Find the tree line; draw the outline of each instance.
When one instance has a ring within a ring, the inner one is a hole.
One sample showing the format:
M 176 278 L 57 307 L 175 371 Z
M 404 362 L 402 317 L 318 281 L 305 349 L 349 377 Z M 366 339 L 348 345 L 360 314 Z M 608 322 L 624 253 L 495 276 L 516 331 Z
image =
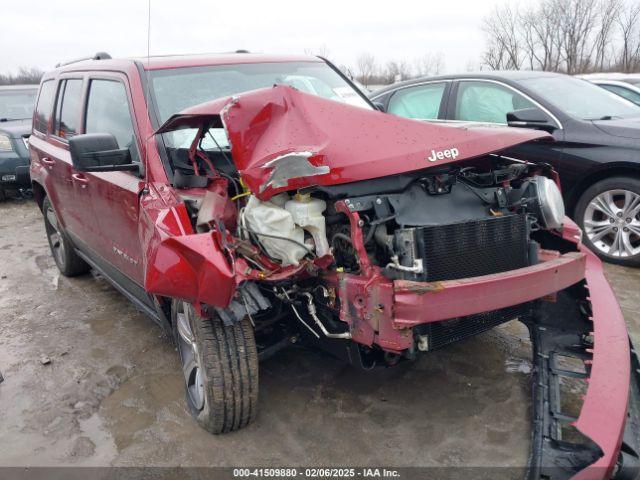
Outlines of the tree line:
M 540 0 L 536 3 L 527 5 L 508 3 L 497 7 L 482 20 L 482 27 L 487 39 L 487 46 L 478 64 L 483 68 L 497 70 L 530 69 L 575 74 L 601 71 L 640 72 L 640 0 Z M 341 70 L 365 85 L 383 85 L 410 78 L 441 74 L 445 68 L 444 59 L 442 52 L 428 53 L 412 60 L 394 59 L 380 63 L 372 53 L 364 52 L 357 56 L 354 67 L 340 65 Z M 39 68 L 23 68 L 15 74 L 0 74 L 0 85 L 25 84 L 38 84 L 43 74 Z M 329 52 L 325 45 L 318 51 L 304 50 L 309 53 L 329 57 Z
M 576 74 L 600 71 L 637 72 L 640 68 L 640 0 L 541 0 L 536 4 L 526 7 L 510 4 L 496 7 L 492 13 L 483 19 L 482 28 L 487 37 L 487 46 L 482 59 L 483 65 L 490 69 L 526 69 L 561 72 L 569 74 Z
M 374 55 L 367 52 L 363 52 L 356 57 L 355 72 L 352 72 L 352 76 L 361 83 L 365 85 L 382 85 L 394 83 L 396 81 L 417 77 L 435 75 L 442 73 L 444 69 L 444 58 L 442 52 L 434 53 L 428 53 L 416 58 L 411 62 L 404 60 L 392 60 L 388 61 L 383 64 L 378 63 Z M 350 73 L 351 69 L 347 68 Z
M 39 84 L 44 72 L 37 68 L 27 68 L 21 67 L 16 74 L 0 74 L 0 85 L 34 84 Z

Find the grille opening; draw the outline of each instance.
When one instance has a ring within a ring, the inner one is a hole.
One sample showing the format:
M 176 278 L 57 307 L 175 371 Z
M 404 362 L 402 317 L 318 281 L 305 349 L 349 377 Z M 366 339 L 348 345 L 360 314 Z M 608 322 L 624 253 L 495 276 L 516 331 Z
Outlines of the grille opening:
M 491 329 L 503 323 L 516 319 L 525 320 L 532 313 L 532 302 L 522 304 L 508 307 L 501 309 L 440 322 L 436 322 L 427 325 L 429 338 L 429 350 L 435 350 L 456 342 L 460 341 Z
M 580 374 L 585 374 L 587 373 L 585 365 L 583 360 L 579 358 L 563 355 L 557 354 L 553 354 L 553 366 L 555 369 L 559 369 L 570 372 Z
M 559 376 L 559 385 L 560 389 L 559 408 L 561 414 L 576 418 L 579 416 L 583 402 L 583 398 L 586 394 L 587 386 L 587 381 L 583 378 L 572 378 L 564 376 Z
M 590 439 L 581 433 L 576 427 L 565 421 L 559 421 L 559 438 L 557 440 L 576 445 L 584 445 L 590 443 Z
M 421 228 L 422 257 L 425 265 L 427 281 L 452 280 L 503 272 L 529 266 L 529 238 L 527 220 L 525 215 L 514 214 L 444 225 L 425 227 Z

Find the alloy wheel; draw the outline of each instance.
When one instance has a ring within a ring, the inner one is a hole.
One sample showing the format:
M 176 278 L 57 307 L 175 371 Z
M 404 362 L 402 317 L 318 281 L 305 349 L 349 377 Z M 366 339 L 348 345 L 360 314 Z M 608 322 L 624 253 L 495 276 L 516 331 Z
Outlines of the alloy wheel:
M 628 190 L 617 189 L 602 192 L 590 201 L 585 211 L 583 222 L 585 233 L 593 245 L 601 252 L 609 256 L 622 258 L 634 256 L 640 253 L 640 195 Z
M 191 324 L 191 310 L 189 306 L 186 302 L 179 302 L 176 319 L 176 323 L 178 336 L 178 347 L 184 376 L 187 388 L 188 395 L 194 407 L 199 411 L 203 409 L 205 401 L 205 393 L 203 377 L 203 370 L 199 360 L 198 351 Z

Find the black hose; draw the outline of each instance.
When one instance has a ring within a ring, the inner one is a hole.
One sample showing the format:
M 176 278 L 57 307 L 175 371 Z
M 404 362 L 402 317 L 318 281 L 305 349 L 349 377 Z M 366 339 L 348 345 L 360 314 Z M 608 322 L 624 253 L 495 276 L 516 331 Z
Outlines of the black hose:
M 335 239 L 338 238 L 349 243 L 350 244 L 352 244 L 352 239 L 347 235 L 343 233 L 338 233 L 340 232 L 333 234 L 331 242 L 333 246 L 333 244 Z
M 286 237 L 258 232 L 241 225 L 239 225 L 239 229 L 240 228 L 252 234 L 265 237 L 283 240 L 288 241 L 297 245 L 301 247 L 307 251 L 307 252 L 315 257 L 318 257 L 312 250 L 302 243 L 292 239 Z

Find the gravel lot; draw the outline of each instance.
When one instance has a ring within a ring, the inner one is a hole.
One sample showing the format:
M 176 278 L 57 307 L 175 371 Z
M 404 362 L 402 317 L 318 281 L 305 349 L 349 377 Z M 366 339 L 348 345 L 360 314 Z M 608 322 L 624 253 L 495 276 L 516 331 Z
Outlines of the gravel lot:
M 356 466 L 525 466 L 529 450 L 530 347 L 526 330 L 515 322 L 423 358 L 409 368 L 370 373 L 359 372 L 321 353 L 294 347 L 261 364 L 260 411 L 256 422 L 242 432 L 213 437 L 196 426 L 186 410 L 177 354 L 163 331 L 96 274 L 72 279 L 60 276 L 49 253 L 40 212 L 32 201 L 13 200 L 0 204 L 0 370 L 5 378 L 0 387 L 0 466 L 48 465 L 123 466 L 351 465 Z M 617 293 L 634 340 L 640 342 L 640 271 L 607 265 L 607 271 Z M 43 366 L 43 355 L 52 361 Z

